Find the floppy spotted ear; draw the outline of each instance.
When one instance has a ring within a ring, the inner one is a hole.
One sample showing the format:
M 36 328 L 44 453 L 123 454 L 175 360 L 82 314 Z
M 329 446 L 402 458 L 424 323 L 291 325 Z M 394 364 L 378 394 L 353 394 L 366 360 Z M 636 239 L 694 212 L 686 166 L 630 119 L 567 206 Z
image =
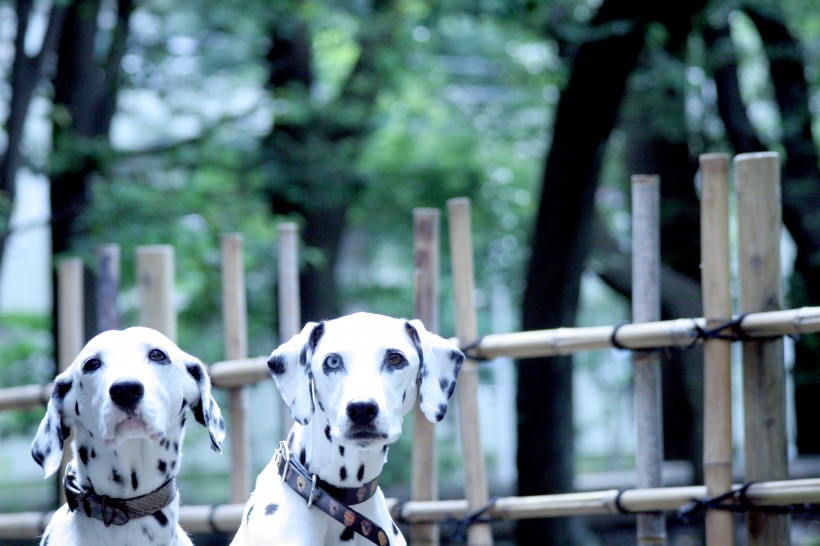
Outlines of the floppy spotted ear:
M 191 410 L 197 422 L 206 427 L 209 433 L 212 450 L 221 453 L 221 444 L 225 436 L 225 423 L 219 407 L 211 393 L 211 382 L 206 370 L 201 361 L 195 357 L 185 354 L 185 365 L 188 373 L 196 383 L 198 392 L 192 400 L 188 400 Z
M 464 359 L 463 353 L 451 342 L 439 336 L 427 331 L 420 320 L 412 320 L 405 323 L 408 333 L 415 344 L 420 357 L 419 374 L 419 403 L 422 411 L 430 422 L 440 422 L 447 412 L 448 401 L 455 389 L 457 376 Z
M 71 367 L 55 379 L 51 397 L 48 403 L 46 413 L 41 422 L 32 444 L 31 454 L 34 459 L 44 470 L 44 477 L 47 478 L 59 469 L 63 454 L 65 440 L 69 436 L 71 428 L 71 417 L 75 411 L 76 396 L 72 389 Z M 64 408 L 69 408 L 68 416 L 64 413 Z
M 300 332 L 274 350 L 267 361 L 268 367 L 280 393 L 288 407 L 293 420 L 305 426 L 312 417 L 315 409 L 312 388 L 313 379 L 310 364 L 313 353 L 324 331 L 324 323 L 318 323 L 308 322 Z

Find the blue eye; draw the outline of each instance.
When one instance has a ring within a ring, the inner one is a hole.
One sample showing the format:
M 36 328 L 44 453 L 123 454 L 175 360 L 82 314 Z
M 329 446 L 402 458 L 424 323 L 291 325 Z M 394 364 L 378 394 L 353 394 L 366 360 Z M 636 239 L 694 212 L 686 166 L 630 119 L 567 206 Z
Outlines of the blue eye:
M 340 368 L 343 364 L 343 360 L 341 356 L 337 354 L 333 353 L 327 356 L 324 361 L 324 366 L 332 370 Z

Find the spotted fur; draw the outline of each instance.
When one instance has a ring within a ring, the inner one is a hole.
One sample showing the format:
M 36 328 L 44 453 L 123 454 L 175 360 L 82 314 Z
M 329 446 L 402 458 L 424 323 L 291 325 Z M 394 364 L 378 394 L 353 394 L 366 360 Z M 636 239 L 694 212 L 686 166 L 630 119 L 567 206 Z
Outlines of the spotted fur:
M 337 487 L 355 488 L 378 478 L 387 458 L 388 448 L 401 434 L 403 417 L 413 408 L 418 390 L 421 409 L 430 421 L 438 422 L 445 416 L 448 400 L 454 391 L 458 372 L 464 357 L 452 343 L 427 331 L 420 321 L 397 319 L 363 312 L 322 323 L 308 323 L 301 332 L 274 350 L 268 361 L 269 370 L 296 423 L 286 442 L 292 455 L 323 480 Z M 282 482 L 272 461 L 257 478 L 256 488 L 246 506 L 239 531 L 232 542 L 232 546 L 253 546 L 267 544 L 372 544 L 317 509 L 307 509 L 304 499 Z M 405 541 L 389 515 L 381 489 L 374 496 L 354 508 L 386 530 L 392 546 L 404 546 Z M 277 506 L 274 510 L 253 509 L 259 503 L 263 506 Z
M 89 342 L 66 371 L 57 377 L 47 410 L 32 444 L 32 455 L 48 477 L 58 469 L 62 457 L 65 439 L 73 429 L 74 466 L 80 487 L 93 489 L 98 494 L 123 500 L 153 492 L 178 473 L 187 406 L 208 430 L 214 450 L 219 451 L 226 430 L 220 410 L 210 393 L 210 381 L 202 363 L 181 350 L 166 337 L 149 328 L 131 328 L 126 330 L 104 332 Z M 54 514 L 41 539 L 41 546 L 76 546 L 90 544 L 127 544 L 153 546 L 191 545 L 190 540 L 177 523 L 179 495 L 169 505 L 150 516 L 133 520 L 121 526 L 105 527 L 102 522 L 79 512 L 71 513 L 65 504 Z

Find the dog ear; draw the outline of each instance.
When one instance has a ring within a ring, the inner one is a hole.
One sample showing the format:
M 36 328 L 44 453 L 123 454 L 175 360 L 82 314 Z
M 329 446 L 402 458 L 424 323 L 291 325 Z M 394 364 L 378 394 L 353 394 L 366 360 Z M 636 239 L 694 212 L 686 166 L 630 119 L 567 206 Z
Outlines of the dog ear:
M 48 403 L 46 413 L 41 422 L 32 444 L 31 454 L 35 461 L 43 468 L 45 473 L 44 477 L 47 478 L 57 471 L 61 463 L 64 449 L 64 444 L 70 433 L 71 419 L 66 417 L 63 410 L 67 406 L 71 412 L 75 412 L 76 396 L 72 391 L 71 367 L 55 379 L 50 400 Z
M 211 393 L 211 383 L 205 367 L 199 359 L 185 353 L 185 365 L 188 373 L 197 384 L 198 392 L 193 402 L 189 402 L 191 410 L 197 422 L 206 427 L 210 436 L 212 450 L 221 453 L 221 444 L 225 436 L 225 423 L 219 407 Z
M 430 422 L 440 422 L 447 412 L 448 401 L 455 389 L 457 376 L 464 359 L 464 354 L 451 342 L 439 336 L 427 331 L 420 320 L 412 320 L 407 322 L 405 326 L 408 333 L 415 344 L 420 357 L 419 372 L 419 403 L 422 411 Z
M 268 367 L 280 393 L 288 408 L 293 419 L 304 426 L 309 422 L 315 411 L 312 388 L 313 380 L 310 361 L 317 345 L 324 331 L 324 323 L 318 323 L 308 322 L 300 332 L 274 350 L 267 361 Z

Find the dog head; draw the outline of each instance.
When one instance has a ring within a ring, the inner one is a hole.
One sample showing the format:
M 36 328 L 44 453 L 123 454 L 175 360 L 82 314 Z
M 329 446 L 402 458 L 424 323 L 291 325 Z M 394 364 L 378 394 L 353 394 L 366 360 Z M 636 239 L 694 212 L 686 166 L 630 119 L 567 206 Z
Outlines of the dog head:
M 32 444 L 32 457 L 43 467 L 47 478 L 59 467 L 66 437 L 73 428 L 111 448 L 130 438 L 140 438 L 155 442 L 167 441 L 169 434 L 183 429 L 186 406 L 190 408 L 196 419 L 208 429 L 214 451 L 219 451 L 226 431 L 219 407 L 210 393 L 210 381 L 204 366 L 198 359 L 182 351 L 167 337 L 150 328 L 137 327 L 124 330 L 113 330 L 101 333 L 89 341 L 70 366 L 56 378 L 47 410 Z
M 394 441 L 400 436 L 403 416 L 412 408 L 419 390 L 421 410 L 430 421 L 439 422 L 446 413 L 448 400 L 455 388 L 456 378 L 464 356 L 454 344 L 426 330 L 420 321 L 399 319 L 367 313 L 358 313 L 321 323 L 308 323 L 301 332 L 275 350 L 268 361 L 269 368 L 294 420 L 304 425 L 308 424 L 317 410 L 323 412 L 327 420 L 326 434 L 341 442 L 352 442 L 363 448 L 380 446 Z

